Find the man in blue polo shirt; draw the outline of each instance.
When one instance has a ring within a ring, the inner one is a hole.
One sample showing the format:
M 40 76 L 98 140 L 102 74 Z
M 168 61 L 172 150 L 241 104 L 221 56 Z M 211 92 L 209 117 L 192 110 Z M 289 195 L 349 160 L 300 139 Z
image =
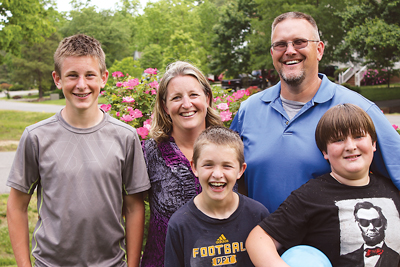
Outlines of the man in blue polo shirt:
M 353 103 L 364 109 L 372 118 L 376 128 L 378 139 L 377 146 L 371 170 L 392 179 L 395 185 L 400 189 L 400 137 L 390 124 L 382 112 L 375 104 L 356 93 L 332 82 L 324 75 L 318 73 L 318 63 L 322 58 L 324 50 L 324 43 L 320 41 L 318 29 L 316 23 L 312 17 L 306 14 L 298 12 L 289 12 L 279 16 L 273 21 L 271 39 L 272 45 L 270 50 L 274 66 L 280 77 L 280 82 L 273 87 L 252 96 L 242 104 L 231 125 L 231 129 L 238 131 L 245 145 L 245 158 L 248 166 L 244 176 L 245 187 L 250 197 L 263 203 L 271 212 L 275 211 L 291 192 L 309 180 L 330 171 L 330 165 L 323 157 L 315 143 L 314 135 L 316 126 L 320 118 L 330 107 L 342 103 Z

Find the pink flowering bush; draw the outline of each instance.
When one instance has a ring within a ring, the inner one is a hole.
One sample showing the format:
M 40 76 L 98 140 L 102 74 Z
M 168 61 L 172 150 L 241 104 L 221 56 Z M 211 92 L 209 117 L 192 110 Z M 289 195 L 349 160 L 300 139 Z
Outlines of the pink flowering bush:
M 105 90 L 101 93 L 105 98 L 107 103 L 99 107 L 112 116 L 136 128 L 138 134 L 142 140 L 149 138 L 149 132 L 152 118 L 151 113 L 152 112 L 158 88 L 157 69 L 150 68 L 145 70 L 143 75 L 140 80 L 124 74 L 120 71 L 112 72 L 113 86 L 107 86 Z M 229 127 L 240 106 L 240 103 L 248 98 L 252 94 L 261 90 L 256 87 L 250 87 L 246 89 L 239 90 L 235 92 L 230 90 L 224 90 L 217 86 L 213 86 L 213 92 L 215 108 L 218 112 L 225 126 Z
M 214 101 L 216 110 L 218 111 L 223 122 L 226 127 L 229 127 L 240 106 L 241 102 L 245 100 L 251 95 L 261 90 L 255 86 L 244 89 L 238 90 L 235 92 L 233 92 L 229 89 L 223 91 L 220 87 L 214 86 L 213 91 Z
M 400 129 L 398 125 L 393 124 L 392 126 L 400 135 Z
M 387 71 L 383 69 L 379 71 L 376 69 L 367 69 L 369 70 L 365 71 L 362 81 L 362 85 L 371 85 L 386 84 L 387 80 L 386 82 Z
M 105 91 L 101 93 L 105 98 L 107 103 L 99 107 L 112 116 L 136 128 L 139 135 L 143 140 L 148 138 L 151 121 L 151 113 L 154 105 L 156 92 L 158 88 L 157 69 L 148 68 L 143 72 L 145 72 L 141 79 L 131 77 L 129 74 L 124 75 L 121 71 L 117 71 L 111 74 L 115 85 L 106 87 Z

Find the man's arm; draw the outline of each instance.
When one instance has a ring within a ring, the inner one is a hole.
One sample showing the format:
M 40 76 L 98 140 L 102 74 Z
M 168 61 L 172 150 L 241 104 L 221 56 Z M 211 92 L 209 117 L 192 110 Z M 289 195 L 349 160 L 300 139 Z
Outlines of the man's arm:
M 129 195 L 124 196 L 124 205 L 123 211 L 126 219 L 125 223 L 126 227 L 126 241 L 128 265 L 130 267 L 135 266 L 139 266 L 140 259 L 143 239 L 144 226 L 145 214 L 145 209 L 143 197 L 143 193 L 139 193 L 135 194 Z
M 250 233 L 246 241 L 246 248 L 252 262 L 256 267 L 267 267 L 271 266 L 278 267 L 289 267 L 280 257 L 277 251 L 281 246 L 281 244 L 267 234 L 260 226 L 256 226 Z
M 7 218 L 9 234 L 14 254 L 18 267 L 27 266 L 32 266 L 31 264 L 29 248 L 29 235 L 28 214 L 27 210 L 31 197 L 31 195 L 24 193 L 13 188 L 11 189 L 7 204 Z

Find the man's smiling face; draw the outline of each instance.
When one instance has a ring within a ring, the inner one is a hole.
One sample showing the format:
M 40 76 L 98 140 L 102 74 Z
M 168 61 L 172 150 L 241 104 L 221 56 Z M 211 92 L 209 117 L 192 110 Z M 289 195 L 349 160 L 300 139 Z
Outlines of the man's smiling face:
M 305 80 L 307 76 L 316 77 L 318 73 L 318 62 L 322 59 L 323 53 L 323 46 L 322 42 L 309 42 L 307 46 L 301 49 L 296 50 L 291 43 L 289 43 L 285 51 L 276 51 L 271 47 L 271 53 L 274 66 L 280 76 L 282 81 L 292 86 L 300 85 Z M 287 19 L 277 24 L 272 34 L 272 43 L 279 42 L 291 42 L 298 39 L 318 40 L 315 30 L 309 22 L 303 19 Z

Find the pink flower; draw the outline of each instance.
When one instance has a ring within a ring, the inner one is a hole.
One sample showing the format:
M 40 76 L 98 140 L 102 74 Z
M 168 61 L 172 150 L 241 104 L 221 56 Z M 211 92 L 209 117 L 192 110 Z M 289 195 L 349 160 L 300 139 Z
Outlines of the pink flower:
M 129 122 L 133 120 L 132 116 L 130 115 L 123 115 L 121 118 L 122 121 Z
M 123 85 L 123 83 L 121 82 L 117 82 L 116 85 L 118 87 L 122 87 Z
M 151 91 L 152 95 L 156 95 L 157 93 L 157 91 L 153 89 Z
M 394 124 L 391 126 L 396 130 L 400 127 Z
M 107 111 L 111 110 L 111 104 L 107 104 L 106 106 L 106 104 L 102 104 L 100 107 L 100 109 L 101 109 L 105 112 L 109 112 Z
M 239 90 L 231 95 L 233 96 L 236 100 L 237 100 L 241 98 L 245 95 L 245 90 L 241 89 L 243 90 Z
M 147 119 L 147 120 L 143 122 L 143 127 L 148 129 L 149 131 L 151 127 L 151 125 L 152 120 L 151 119 Z
M 133 111 L 133 108 L 129 106 L 128 108 L 127 106 L 127 111 L 129 112 Z
M 124 88 L 125 87 L 128 87 L 128 89 L 134 89 L 132 88 L 139 84 L 139 80 L 136 78 L 123 83 Z
M 225 110 L 229 109 L 229 107 L 227 103 L 221 103 L 216 106 L 216 107 L 221 110 Z
M 224 123 L 224 121 L 228 121 L 232 119 L 232 112 L 228 111 L 222 111 L 220 114 L 221 119 Z
M 136 109 L 132 111 L 131 110 L 130 114 L 134 119 L 137 118 L 143 117 L 143 116 L 142 112 L 138 109 Z
M 130 103 L 135 102 L 134 98 L 130 97 L 123 97 L 123 101 L 121 102 L 125 103 L 123 102 L 127 103 Z
M 228 106 L 229 104 L 229 103 L 237 101 L 236 100 L 234 96 L 227 96 L 226 100 L 227 99 Z
M 119 71 L 115 71 L 117 72 L 113 72 L 112 75 L 114 77 L 119 77 L 117 78 L 121 77 L 124 77 L 123 73 Z
M 149 83 L 149 86 L 152 88 L 158 89 L 159 85 L 157 81 L 152 81 L 154 82 Z
M 143 93 L 148 94 L 149 94 L 149 90 L 147 90 Z
M 146 128 L 144 127 L 140 127 L 137 129 L 137 133 L 143 138 L 141 139 L 145 139 L 147 136 L 149 132 L 150 131 Z
M 156 75 L 157 73 L 157 69 L 155 68 L 156 69 L 150 68 L 146 69 L 144 72 L 149 74 L 153 74 Z
M 105 94 L 105 91 L 101 91 L 100 94 L 103 95 Z
M 219 99 L 219 101 L 223 101 L 222 100 L 219 96 L 213 99 L 215 100 L 212 101 L 217 102 Z
M 116 116 L 119 117 L 120 116 L 120 112 L 116 112 Z

